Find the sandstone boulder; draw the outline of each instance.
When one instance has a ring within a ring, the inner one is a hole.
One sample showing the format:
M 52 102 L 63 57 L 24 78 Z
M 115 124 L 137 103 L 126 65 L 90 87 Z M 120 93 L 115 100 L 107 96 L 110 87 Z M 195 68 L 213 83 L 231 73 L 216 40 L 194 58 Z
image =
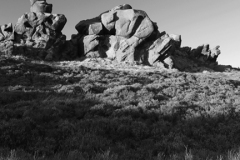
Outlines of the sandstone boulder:
M 101 18 L 100 17 L 96 17 L 96 18 L 80 21 L 75 27 L 79 34 L 88 35 L 99 35 L 102 31 L 103 33 L 103 27 L 101 22 Z
M 103 13 L 101 16 L 101 21 L 103 25 L 107 30 L 109 34 L 115 35 L 115 24 L 117 20 L 117 17 L 115 11 L 109 11 L 111 12 Z
M 117 10 L 112 10 L 108 12 L 101 15 L 101 19 L 104 26 L 111 34 L 114 29 L 116 37 L 117 36 L 121 36 L 127 38 L 129 38 L 134 35 L 135 36 L 139 38 L 146 38 L 151 35 L 152 31 L 153 33 L 154 28 L 153 24 L 145 12 L 139 10 L 127 9 L 119 9 Z
M 136 47 L 140 44 L 142 40 L 137 37 L 133 36 L 131 38 L 127 39 L 126 38 L 122 39 L 119 43 L 119 47 L 116 53 L 116 58 L 118 62 L 122 62 L 124 61 L 132 63 L 137 59 L 135 58 L 137 53 L 134 51 L 136 51 Z
M 49 4 L 45 1 L 47 0 L 30 0 L 31 8 L 30 7 L 30 12 L 34 12 L 36 13 L 40 12 L 45 13 L 52 13 L 52 4 Z
M 99 41 L 100 36 L 98 35 L 89 35 L 87 36 L 82 36 L 82 38 L 80 38 L 79 43 L 79 51 L 80 51 L 79 55 L 85 57 L 96 57 L 98 55 L 100 58 L 100 53 L 98 53 Z
M 173 47 L 172 44 L 172 39 L 169 37 L 167 37 L 163 39 L 161 38 L 157 39 L 150 47 L 148 50 L 148 61 L 150 65 L 154 65 L 153 64 L 158 61 L 162 61 L 168 57 L 170 52 L 168 52 L 171 47 Z

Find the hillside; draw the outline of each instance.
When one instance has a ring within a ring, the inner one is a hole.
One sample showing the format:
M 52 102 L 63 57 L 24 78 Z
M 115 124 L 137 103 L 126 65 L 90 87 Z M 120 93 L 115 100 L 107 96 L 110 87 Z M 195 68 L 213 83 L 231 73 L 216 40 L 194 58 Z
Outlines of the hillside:
M 129 4 L 120 5 L 105 11 L 93 18 L 79 21 L 75 27 L 77 33 L 68 41 L 62 31 L 67 21 L 67 17 L 63 14 L 52 14 L 53 5 L 48 3 L 44 0 L 30 0 L 30 12 L 25 13 L 18 19 L 16 25 L 11 23 L 0 26 L 0 160 L 145 160 L 240 160 L 240 69 L 229 66 L 219 65 L 217 59 L 221 53 L 219 45 L 213 47 L 205 43 L 196 48 L 181 46 L 182 42 L 181 35 L 167 33 L 159 30 L 157 23 L 151 20 L 147 13 L 142 10 L 135 9 Z
M 240 73 L 237 69 L 226 72 L 200 72 L 194 73 L 180 72 L 175 69 L 169 70 L 161 68 L 123 63 L 119 63 L 99 58 L 71 61 L 48 62 L 32 60 L 21 56 L 1 56 L 0 65 L 0 155 L 7 156 L 12 149 L 16 151 L 11 153 L 22 159 L 31 159 L 35 154 L 35 157 L 54 157 L 58 159 L 89 159 L 160 159 L 166 157 L 181 159 L 187 155 L 193 155 L 194 159 L 202 159 L 215 158 L 228 155 L 228 151 L 235 151 L 240 145 L 239 137 L 240 123 L 240 117 L 239 112 L 240 108 Z

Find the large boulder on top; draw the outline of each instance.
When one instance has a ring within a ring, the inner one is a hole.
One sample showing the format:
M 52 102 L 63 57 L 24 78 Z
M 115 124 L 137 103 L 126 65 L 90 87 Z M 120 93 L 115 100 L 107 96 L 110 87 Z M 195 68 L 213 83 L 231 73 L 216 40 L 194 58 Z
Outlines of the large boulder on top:
M 100 17 L 96 17 L 96 18 L 80 21 L 75 27 L 79 34 L 88 35 L 97 35 L 101 33 L 102 31 L 103 33 L 103 28 Z
M 118 62 L 127 61 L 132 62 L 136 61 L 137 54 L 136 49 L 142 42 L 153 34 L 155 30 L 157 30 L 156 24 L 153 23 L 145 12 L 140 10 L 134 10 L 129 4 L 123 4 L 125 5 L 120 5 L 110 10 L 103 13 L 99 16 L 95 18 L 89 20 L 81 21 L 77 24 L 75 28 L 77 29 L 79 36 L 86 35 L 87 39 L 94 36 L 89 35 L 101 35 L 102 38 L 99 39 L 99 44 L 94 43 L 95 41 L 90 41 L 89 46 L 81 47 L 86 49 L 80 49 L 81 55 L 87 56 L 89 51 L 93 49 L 92 44 L 95 44 L 94 51 L 97 51 L 103 55 L 109 56 L 110 59 L 116 58 Z M 86 44 L 84 39 L 79 39 L 81 44 Z
M 115 26 L 116 34 L 117 36 L 121 36 L 127 38 L 134 36 L 141 39 L 150 36 L 154 29 L 153 25 L 151 21 L 148 17 L 145 12 L 138 10 L 128 9 L 126 10 L 117 10 L 116 13 L 118 19 L 116 22 Z
M 127 9 L 123 7 L 118 7 L 113 9 L 108 12 L 106 12 L 101 15 L 101 19 L 102 23 L 107 30 L 108 30 L 110 34 L 113 34 L 117 36 L 121 36 L 126 38 L 130 38 L 131 36 L 135 36 L 141 39 L 142 38 L 146 38 L 151 35 L 154 29 L 154 25 L 150 19 L 144 11 L 131 9 Z M 126 7 L 129 8 L 131 7 Z
M 111 11 L 121 10 L 132 9 L 132 6 L 128 4 L 121 4 L 123 5 L 119 5 L 115 7 L 110 10 Z
M 40 12 L 45 13 L 52 13 L 52 4 L 49 4 L 45 1 L 47 0 L 30 0 L 30 6 L 31 4 L 30 11 L 30 12 L 34 12 L 36 13 Z

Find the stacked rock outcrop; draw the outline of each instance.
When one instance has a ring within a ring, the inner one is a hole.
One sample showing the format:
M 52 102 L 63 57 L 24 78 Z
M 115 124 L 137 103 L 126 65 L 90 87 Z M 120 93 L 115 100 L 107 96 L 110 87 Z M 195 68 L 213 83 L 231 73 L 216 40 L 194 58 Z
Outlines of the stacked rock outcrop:
M 53 60 L 53 59 L 57 60 L 61 58 L 61 52 L 67 48 L 68 42 L 66 42 L 66 36 L 61 32 L 65 25 L 67 21 L 66 17 L 62 14 L 52 14 L 52 4 L 48 4 L 45 0 L 30 0 L 31 7 L 29 12 L 22 15 L 18 20 L 15 26 L 11 24 L 1 26 L 0 48 L 0 52 L 11 54 L 22 54 L 41 59 Z
M 220 53 L 219 46 L 211 49 L 208 44 L 202 45 L 195 49 L 188 47 L 181 47 L 182 40 L 181 35 L 168 34 L 164 31 L 160 32 L 156 23 L 150 19 L 146 12 L 134 9 L 128 4 L 120 5 L 102 13 L 98 16 L 94 18 L 80 21 L 75 27 L 78 32 L 76 35 L 72 35 L 71 39 L 67 41 L 65 35 L 61 33 L 67 21 L 66 17 L 62 14 L 52 14 L 52 4 L 48 4 L 45 0 L 30 0 L 30 12 L 23 15 L 19 18 L 15 26 L 10 24 L 0 26 L 0 53 L 9 55 L 16 54 L 22 54 L 39 59 L 48 60 L 72 60 L 81 57 L 96 57 L 107 58 L 121 62 L 139 63 L 149 65 L 159 65 L 168 68 L 177 68 L 181 70 L 185 70 L 202 64 L 213 65 L 217 64 L 217 58 Z
M 119 62 L 126 61 L 131 62 L 136 62 L 149 65 L 161 65 L 168 68 L 176 67 L 179 68 L 187 68 L 184 63 L 182 64 L 176 58 L 180 56 L 183 58 L 191 60 L 190 62 L 195 63 L 199 62 L 216 64 L 216 59 L 220 53 L 219 46 L 216 47 L 210 51 L 209 46 L 201 46 L 196 49 L 186 48 L 187 47 L 181 48 L 181 44 L 182 40 L 180 35 L 168 34 L 165 32 L 159 32 L 157 24 L 152 21 L 144 11 L 133 9 L 128 3 L 123 5 L 120 5 L 109 10 L 92 19 L 80 21 L 75 27 L 78 32 L 78 35 L 73 35 L 72 40 L 77 41 L 79 48 L 79 55 L 87 57 L 100 57 L 104 58 L 115 59 Z M 181 64 L 180 67 L 176 64 Z
M 73 36 L 73 39 L 77 39 L 79 43 L 79 47 L 80 55 L 88 57 L 101 57 L 105 58 L 115 59 L 119 62 L 125 61 L 132 62 L 136 61 L 152 65 L 160 56 L 164 56 L 167 51 L 173 46 L 173 38 L 160 33 L 156 24 L 150 20 L 146 12 L 139 10 L 134 10 L 129 4 L 125 4 L 116 7 L 99 15 L 99 16 L 92 19 L 81 21 L 74 27 L 78 30 L 78 35 Z M 180 36 L 175 36 L 175 38 Z

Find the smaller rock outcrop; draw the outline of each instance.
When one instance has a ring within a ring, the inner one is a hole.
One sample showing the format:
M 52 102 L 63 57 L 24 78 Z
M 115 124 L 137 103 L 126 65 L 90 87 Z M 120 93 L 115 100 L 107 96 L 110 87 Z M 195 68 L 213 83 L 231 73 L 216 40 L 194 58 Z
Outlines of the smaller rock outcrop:
M 23 14 L 18 20 L 15 26 L 11 24 L 1 26 L 0 39 L 0 52 L 4 53 L 13 54 L 21 54 L 36 58 L 37 59 L 51 60 L 70 59 L 67 52 L 78 53 L 74 52 L 75 46 L 70 41 L 66 41 L 66 36 L 62 34 L 62 30 L 64 27 L 67 21 L 66 17 L 62 14 L 52 14 L 52 5 L 47 3 L 46 0 L 30 0 L 31 7 L 30 10 L 31 12 Z M 69 56 L 76 58 L 74 55 Z

